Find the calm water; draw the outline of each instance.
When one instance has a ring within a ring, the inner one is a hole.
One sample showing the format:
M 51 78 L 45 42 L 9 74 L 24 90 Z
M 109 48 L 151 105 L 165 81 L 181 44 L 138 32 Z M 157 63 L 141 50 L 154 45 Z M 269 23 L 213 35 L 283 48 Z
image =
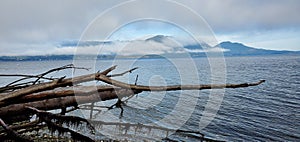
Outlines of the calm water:
M 212 107 L 204 108 L 208 102 L 211 95 L 218 96 L 218 91 L 213 94 L 208 90 L 199 91 L 183 91 L 142 93 L 128 101 L 127 106 L 125 106 L 124 116 L 120 120 L 118 116 L 120 111 L 116 109 L 104 112 L 94 118 L 99 120 L 149 124 L 154 124 L 165 127 L 185 129 L 197 131 L 201 131 L 205 136 L 213 139 L 229 141 L 300 141 L 300 56 L 272 56 L 270 57 L 230 57 L 225 59 L 226 63 L 226 79 L 227 83 L 234 83 L 255 82 L 261 79 L 266 79 L 265 83 L 255 87 L 232 89 L 225 89 L 225 93 L 223 99 L 220 103 L 220 108 Z M 206 84 L 211 82 L 211 74 L 210 65 L 206 58 L 199 58 L 192 61 L 185 59 L 152 59 L 109 61 L 75 61 L 77 66 L 91 67 L 91 71 L 84 71 L 76 70 L 75 73 L 71 71 L 64 71 L 53 74 L 53 76 L 61 76 L 65 75 L 72 76 L 72 73 L 78 75 L 101 70 L 116 64 L 120 66 L 113 73 L 118 73 L 132 67 L 139 67 L 138 70 L 126 76 L 115 78 L 115 79 L 130 83 L 134 83 L 137 74 L 138 78 L 137 84 L 146 85 L 163 85 L 186 84 Z M 52 68 L 72 63 L 74 61 L 44 61 L 40 62 L 0 62 L 0 74 L 14 73 L 27 74 L 37 74 Z M 209 113 L 217 112 L 213 120 L 203 129 L 199 129 L 199 122 L 205 109 Z M 170 135 L 171 139 L 190 141 L 197 140 L 189 135 L 179 134 Z M 164 137 L 153 132 L 149 132 L 140 137 L 147 139 Z M 12 80 L 12 78 L 1 78 L 0 84 L 3 85 Z M 98 105 L 108 105 L 114 102 L 112 100 Z M 119 135 L 110 137 L 117 138 L 123 137 Z M 219 102 L 211 102 L 216 105 Z M 126 139 L 138 140 L 133 138 Z

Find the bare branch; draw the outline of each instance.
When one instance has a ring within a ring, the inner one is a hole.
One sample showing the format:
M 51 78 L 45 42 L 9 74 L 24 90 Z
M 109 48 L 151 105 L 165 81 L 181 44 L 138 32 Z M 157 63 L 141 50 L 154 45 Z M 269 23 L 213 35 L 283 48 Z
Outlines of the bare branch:
M 20 89 L 31 86 L 33 82 L 34 81 L 28 81 L 30 82 L 21 83 L 8 86 L 2 87 L 1 86 L 0 91 L 1 93 L 14 91 Z
M 114 66 L 100 73 L 96 73 L 80 76 L 72 78 L 62 79 L 55 80 L 51 82 L 42 83 L 30 86 L 23 89 L 18 90 L 9 94 L 5 96 L 0 98 L 0 102 L 1 102 L 24 96 L 29 94 L 43 91 L 53 89 L 58 87 L 73 86 L 74 84 L 78 84 L 84 82 L 92 81 L 95 80 L 95 77 L 101 75 L 99 74 L 105 75 L 110 72 L 116 68 L 116 66 Z
M 139 68 L 138 67 L 134 67 L 136 68 L 133 68 L 129 70 L 122 73 L 110 75 L 107 75 L 107 77 L 111 77 L 122 76 L 127 73 L 133 73 L 131 72 L 135 70 Z
M 99 74 L 100 75 L 96 76 L 96 79 L 104 82 L 118 87 L 130 89 L 140 91 L 166 91 L 185 90 L 195 90 L 214 89 L 233 88 L 239 88 L 243 87 L 256 86 L 266 81 L 264 80 L 260 80 L 259 82 L 253 83 L 232 84 L 219 84 L 201 85 L 181 85 L 163 86 L 150 86 L 136 85 L 124 83 L 107 77 L 107 76 Z
M 110 72 L 114 70 L 115 68 L 116 70 L 117 65 L 113 66 L 107 69 L 102 72 L 101 73 L 101 74 L 106 75 Z
M 15 77 L 25 77 L 20 79 L 19 79 L 10 83 L 7 85 L 5 86 L 9 86 L 18 82 L 24 80 L 32 78 L 37 78 L 33 83 L 33 84 L 37 83 L 40 79 L 52 80 L 56 79 L 54 78 L 43 77 L 53 72 L 62 70 L 67 69 L 82 69 L 89 70 L 88 68 L 76 67 L 72 64 L 68 64 L 70 65 L 66 65 L 58 68 L 55 68 L 45 72 L 38 75 L 32 75 L 16 74 L 0 74 L 0 76 Z
M 39 78 L 43 79 L 54 80 L 53 78 L 49 78 L 38 75 L 32 75 L 18 74 L 0 74 L 1 77 L 26 77 L 21 79 L 34 78 Z M 9 83 L 12 84 L 14 83 Z
M 9 90 L 13 91 L 17 89 L 21 89 L 27 87 L 28 87 L 28 85 L 33 85 L 39 82 L 41 78 L 42 79 L 52 81 L 60 78 L 54 78 L 44 77 L 47 75 L 53 72 L 71 68 L 74 69 L 82 69 L 89 70 L 88 68 L 76 67 L 72 64 L 71 64 L 60 67 L 52 69 L 46 72 L 42 73 L 38 75 L 33 75 L 15 74 L 0 74 L 0 76 L 13 77 L 23 77 L 23 78 L 16 80 L 10 83 L 5 86 L 0 88 L 0 92 L 8 91 Z M 15 84 L 18 82 L 29 79 L 32 79 L 35 78 L 37 79 L 33 81 L 29 81 L 24 83 Z M 25 83 L 26 85 L 24 85 Z

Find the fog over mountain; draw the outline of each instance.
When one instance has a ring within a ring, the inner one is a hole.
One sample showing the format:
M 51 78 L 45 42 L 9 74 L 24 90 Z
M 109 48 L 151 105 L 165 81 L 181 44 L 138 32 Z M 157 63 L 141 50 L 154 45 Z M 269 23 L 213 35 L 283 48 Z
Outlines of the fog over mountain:
M 224 52 L 225 56 L 226 55 L 234 56 L 255 55 L 280 54 L 295 53 L 290 51 L 284 51 L 268 50 L 252 47 L 247 46 L 241 43 L 236 43 L 228 41 L 222 42 L 217 45 L 208 45 L 206 42 L 202 41 L 199 43 L 194 40 L 189 40 L 177 38 L 177 37 L 161 35 L 156 35 L 145 39 L 141 39 L 124 41 L 106 41 L 102 42 L 96 41 L 82 41 L 77 44 L 76 42 L 65 44 L 67 43 L 61 44 L 61 48 L 76 47 L 77 45 L 77 54 L 93 54 L 98 53 L 95 51 L 99 49 L 98 54 L 105 54 L 103 55 L 115 54 L 127 56 L 134 55 L 159 54 L 169 54 L 174 53 L 172 54 L 185 53 L 194 53 L 217 52 Z
M 127 56 L 138 55 L 157 54 L 159 55 L 166 54 L 194 53 L 213 52 L 227 51 L 228 50 L 218 47 L 211 46 L 206 43 L 202 41 L 199 43 L 194 40 L 189 40 L 176 37 L 172 36 L 160 35 L 155 35 L 144 39 L 140 39 L 121 41 L 78 41 L 80 42 L 74 41 L 62 42 L 59 46 L 61 50 L 73 48 L 76 48 L 76 54 L 91 54 L 114 55 L 118 55 Z
M 155 35 L 144 39 L 127 40 L 121 41 L 120 40 L 114 41 L 64 41 L 57 44 L 55 48 L 51 48 L 54 50 L 48 50 L 33 60 L 41 58 L 46 59 L 45 55 L 49 58 L 55 56 L 57 56 L 53 59 L 70 59 L 74 56 L 71 55 L 86 55 L 101 56 L 101 58 L 111 58 L 116 56 L 125 57 L 143 56 L 154 55 L 171 55 L 174 57 L 178 56 L 179 57 L 184 54 L 193 57 L 204 57 L 209 52 L 222 52 L 226 56 L 248 56 L 267 55 L 290 54 L 299 54 L 300 52 L 288 51 L 284 51 L 268 50 L 250 47 L 245 45 L 241 43 L 234 43 L 229 41 L 223 42 L 217 45 L 209 45 L 202 41 L 199 43 L 193 40 L 188 40 L 179 38 L 172 36 L 159 35 Z M 69 55 L 67 56 L 61 56 L 63 55 Z M 3 56 L 1 60 L 4 60 Z

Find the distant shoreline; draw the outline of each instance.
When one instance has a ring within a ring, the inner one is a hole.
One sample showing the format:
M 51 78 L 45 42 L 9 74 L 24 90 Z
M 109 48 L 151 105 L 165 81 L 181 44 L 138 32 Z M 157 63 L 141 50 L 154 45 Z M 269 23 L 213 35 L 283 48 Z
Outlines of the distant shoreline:
M 162 59 L 167 57 L 174 58 L 185 58 L 188 56 L 174 56 L 154 55 L 134 56 L 125 56 L 105 55 L 75 55 L 50 55 L 46 56 L 0 56 L 0 61 L 5 62 L 24 61 L 55 61 L 70 60 L 74 60 L 74 58 L 78 60 L 112 60 L 119 59 L 123 60 L 130 59 L 137 59 L 135 58 L 144 59 Z M 228 55 L 224 54 L 224 57 L 261 57 L 266 56 L 264 57 L 277 56 L 299 56 L 300 54 L 299 52 L 295 52 L 295 53 L 272 54 L 258 55 Z M 193 58 L 205 58 L 207 57 L 205 53 L 201 54 L 196 56 L 192 54 L 190 54 L 190 57 Z

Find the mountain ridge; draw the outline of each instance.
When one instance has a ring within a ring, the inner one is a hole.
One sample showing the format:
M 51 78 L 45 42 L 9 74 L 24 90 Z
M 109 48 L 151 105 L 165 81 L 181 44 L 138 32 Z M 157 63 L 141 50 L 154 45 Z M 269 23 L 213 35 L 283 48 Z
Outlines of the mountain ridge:
M 143 40 L 121 41 L 85 41 L 81 42 L 69 41 L 62 42 L 59 46 L 59 48 L 70 47 L 75 47 L 79 46 L 86 47 L 102 45 L 104 44 L 110 47 L 109 45 L 113 45 L 119 42 L 126 42 L 130 43 L 136 41 L 141 42 L 145 44 L 151 44 L 156 46 L 169 47 L 164 50 L 170 49 L 173 55 L 179 55 L 176 57 L 180 58 L 183 52 L 188 53 L 193 57 L 206 57 L 206 52 L 217 52 L 224 51 L 223 53 L 225 57 L 234 56 L 256 56 L 279 55 L 300 55 L 300 51 L 273 50 L 261 49 L 247 46 L 242 43 L 227 41 L 222 42 L 214 46 L 211 46 L 204 42 L 200 43 L 192 42 L 182 45 L 184 47 L 175 47 L 179 45 L 173 42 L 177 40 L 172 36 L 160 35 L 156 35 Z M 75 55 L 71 54 L 55 54 L 51 55 L 21 56 L 0 56 L 0 61 L 29 61 L 50 60 L 72 60 L 75 56 Z M 127 56 L 115 54 L 92 55 L 86 55 L 77 55 L 76 58 L 87 59 L 113 59 L 118 56 L 122 58 L 129 58 L 136 57 L 136 55 L 127 55 Z M 161 54 L 157 54 L 147 53 L 146 58 L 159 58 L 159 56 L 165 54 L 169 54 L 169 52 L 165 52 Z M 135 53 L 135 50 L 130 51 Z M 210 50 L 212 49 L 219 49 L 217 50 Z
M 272 50 L 257 48 L 252 47 L 248 46 L 245 45 L 241 43 L 228 41 L 224 41 L 215 46 L 216 47 L 221 47 L 225 49 L 229 50 L 229 52 L 224 52 L 224 55 L 227 56 L 251 56 L 266 55 L 270 55 L 287 54 L 300 54 L 300 51 L 296 51 L 280 50 Z

